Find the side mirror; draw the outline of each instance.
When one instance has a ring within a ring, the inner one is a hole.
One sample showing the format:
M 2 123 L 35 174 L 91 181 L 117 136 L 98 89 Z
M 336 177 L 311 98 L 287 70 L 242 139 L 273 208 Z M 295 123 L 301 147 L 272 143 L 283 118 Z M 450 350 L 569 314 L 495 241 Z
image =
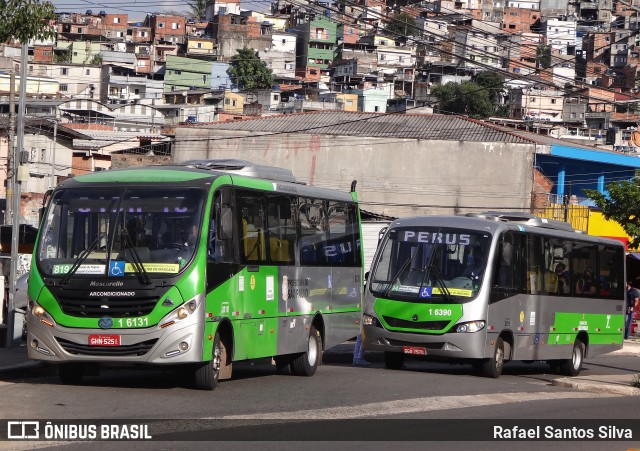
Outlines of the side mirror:
M 385 226 L 379 231 L 378 236 L 378 245 L 380 242 L 383 238 L 388 229 L 389 228 Z

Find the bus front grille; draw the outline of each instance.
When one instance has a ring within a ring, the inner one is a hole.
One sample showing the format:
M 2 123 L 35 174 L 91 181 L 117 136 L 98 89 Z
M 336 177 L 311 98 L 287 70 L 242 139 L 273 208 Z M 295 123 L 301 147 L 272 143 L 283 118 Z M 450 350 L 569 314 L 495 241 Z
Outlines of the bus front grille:
M 141 356 L 147 354 L 158 340 L 154 339 L 131 345 L 111 346 L 92 346 L 80 344 L 57 337 L 56 338 L 57 341 L 64 350 L 68 353 L 76 355 L 99 356 L 115 357 L 126 356 Z
M 414 329 L 429 330 L 440 331 L 444 329 L 449 325 L 450 321 L 411 321 L 385 316 L 383 316 L 384 321 L 388 326 L 392 328 L 403 329 Z
M 152 311 L 158 301 L 158 297 L 154 296 L 144 297 L 132 297 L 131 299 L 121 298 L 101 298 L 87 299 L 87 297 L 79 297 L 65 296 L 59 298 L 59 304 L 63 312 L 68 315 L 76 317 L 80 317 L 99 318 L 104 316 L 115 317 L 135 317 L 147 315 Z

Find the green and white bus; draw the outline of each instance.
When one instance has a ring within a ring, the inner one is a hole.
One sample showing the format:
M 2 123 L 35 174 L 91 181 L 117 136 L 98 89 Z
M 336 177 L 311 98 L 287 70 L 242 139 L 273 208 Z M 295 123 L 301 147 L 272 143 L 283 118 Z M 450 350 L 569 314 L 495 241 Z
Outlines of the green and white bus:
M 359 210 L 353 182 L 351 194 L 297 183 L 290 171 L 237 160 L 201 160 L 172 165 L 104 171 L 76 177 L 60 184 L 51 194 L 43 216 L 29 279 L 28 357 L 57 364 L 62 383 L 81 383 L 87 364 L 140 364 L 173 365 L 192 369 L 196 388 L 214 389 L 219 379 L 230 379 L 233 361 L 273 357 L 279 371 L 311 377 L 321 363 L 323 351 L 357 335 L 361 313 L 362 275 Z
M 405 218 L 394 221 L 381 239 L 369 276 L 363 305 L 363 344 L 367 350 L 384 351 L 386 368 L 400 369 L 407 355 L 472 364 L 491 377 L 500 377 L 505 360 L 546 361 L 567 375 L 578 375 L 584 358 L 620 349 L 623 341 L 625 288 L 625 249 L 621 242 L 578 233 L 565 223 L 538 218 L 532 215 L 491 212 L 486 214 Z

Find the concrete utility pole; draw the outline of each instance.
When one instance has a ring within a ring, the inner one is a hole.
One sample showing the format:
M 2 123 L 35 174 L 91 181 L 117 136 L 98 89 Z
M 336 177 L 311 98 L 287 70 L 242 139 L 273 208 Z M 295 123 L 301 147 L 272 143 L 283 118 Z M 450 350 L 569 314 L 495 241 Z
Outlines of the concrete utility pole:
M 21 203 L 21 180 L 18 175 L 21 161 L 20 156 L 24 146 L 25 117 L 27 77 L 28 43 L 23 43 L 21 49 L 20 83 L 18 113 L 18 126 L 17 145 L 13 153 L 13 171 L 12 175 L 13 187 L 13 210 L 12 225 L 11 256 L 9 288 L 9 293 L 7 307 L 7 334 L 6 347 L 12 347 L 15 338 L 14 334 L 15 322 L 15 290 L 16 288 L 19 238 L 19 231 Z
M 55 186 L 55 159 L 57 140 L 57 129 L 58 123 L 57 118 L 52 121 L 54 122 L 53 139 L 51 157 L 51 176 L 50 187 L 52 190 Z
M 9 128 L 8 137 L 9 139 L 7 155 L 7 166 L 6 179 L 7 183 L 6 194 L 6 202 L 4 222 L 6 224 L 11 223 L 13 203 L 12 204 L 13 192 L 13 182 L 12 178 L 13 168 L 13 161 L 15 142 L 15 73 L 13 69 L 11 69 L 10 74 L 9 99 Z

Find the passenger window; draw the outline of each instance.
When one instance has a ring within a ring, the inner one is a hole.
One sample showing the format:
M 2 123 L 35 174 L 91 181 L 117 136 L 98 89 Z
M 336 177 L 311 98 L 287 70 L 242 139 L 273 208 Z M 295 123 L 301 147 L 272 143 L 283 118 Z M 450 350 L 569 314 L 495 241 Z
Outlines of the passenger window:
M 260 196 L 249 194 L 239 193 L 238 198 L 238 207 L 240 212 L 241 222 L 241 251 L 244 262 L 255 263 L 266 262 L 266 250 L 264 220 L 265 219 L 263 202 Z
M 624 282 L 617 276 L 625 273 L 619 264 L 623 259 L 621 255 L 623 251 L 622 248 L 615 248 L 601 245 L 599 248 L 599 281 L 600 285 L 599 292 L 600 296 L 611 298 L 622 298 L 624 291 Z
M 574 287 L 574 292 L 576 296 L 594 296 L 598 295 L 599 283 L 598 284 L 599 275 L 597 272 L 597 246 L 583 243 L 574 243 L 573 250 L 572 269 L 575 280 Z
M 300 233 L 299 237 L 300 241 L 299 243 L 300 261 L 302 265 L 326 265 L 327 261 L 323 247 L 327 235 L 328 223 L 324 201 L 301 198 L 298 208 L 298 221 Z
M 571 243 L 566 241 L 555 238 L 549 238 L 549 253 L 548 260 L 550 263 L 550 268 L 554 273 L 557 280 L 556 291 L 550 291 L 550 294 L 554 294 L 562 296 L 567 296 L 571 294 L 571 282 L 572 280 L 570 270 Z
M 268 198 L 267 215 L 267 220 L 269 235 L 269 252 L 270 260 L 277 264 L 294 264 L 294 247 L 296 235 L 295 224 L 293 220 L 291 199 L 285 196 Z

